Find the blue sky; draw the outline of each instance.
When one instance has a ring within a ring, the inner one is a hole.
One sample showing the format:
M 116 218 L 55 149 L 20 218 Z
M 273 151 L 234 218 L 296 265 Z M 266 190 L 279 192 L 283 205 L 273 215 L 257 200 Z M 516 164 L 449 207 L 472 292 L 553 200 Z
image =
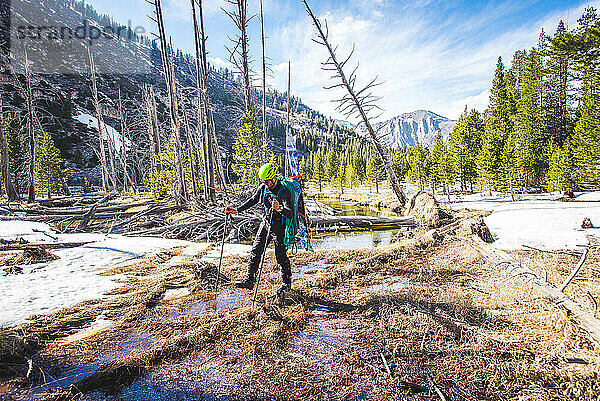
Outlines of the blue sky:
M 600 8 L 600 0 L 475 1 L 391 0 L 308 0 L 315 14 L 328 20 L 331 41 L 339 46 L 339 54 L 345 54 L 356 44 L 354 63 L 360 61 L 359 80 L 368 81 L 377 74 L 384 83 L 375 90 L 383 98 L 379 104 L 384 110 L 381 120 L 419 109 L 427 109 L 453 119 L 457 119 L 465 106 L 485 110 L 489 96 L 489 89 L 498 55 L 509 65 L 515 50 L 530 48 L 535 45 L 541 29 L 553 34 L 561 18 L 572 29 L 586 6 Z M 340 92 L 323 90 L 323 86 L 330 84 L 328 73 L 320 69 L 320 62 L 326 59 L 326 50 L 311 41 L 316 34 L 300 0 L 264 0 L 265 26 L 267 37 L 267 52 L 273 71 L 267 85 L 285 91 L 287 78 L 287 60 L 292 63 L 292 93 L 301 97 L 306 104 L 328 115 L 341 118 L 332 102 Z M 225 0 L 204 0 L 206 30 L 208 35 L 207 47 L 211 61 L 215 64 L 226 65 L 228 37 L 235 34 L 233 23 L 225 16 L 221 8 L 233 9 Z M 163 0 L 167 33 L 173 37 L 174 45 L 190 53 L 194 52 L 190 0 Z M 130 20 L 134 26 L 140 25 L 155 32 L 156 28 L 148 18 L 153 9 L 143 0 L 86 0 L 88 4 L 124 23 Z M 260 86 L 260 21 L 257 17 L 250 22 L 251 53 L 257 75 L 254 83 Z M 248 14 L 258 14 L 260 0 L 250 0 Z

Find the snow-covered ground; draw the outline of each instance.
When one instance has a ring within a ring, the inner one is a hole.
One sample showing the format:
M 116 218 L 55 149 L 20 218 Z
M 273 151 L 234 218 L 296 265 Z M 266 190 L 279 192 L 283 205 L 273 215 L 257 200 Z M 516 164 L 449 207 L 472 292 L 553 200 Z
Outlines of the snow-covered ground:
M 593 234 L 600 237 L 600 229 L 582 229 L 581 225 L 585 217 L 589 217 L 595 226 L 600 226 L 600 202 L 592 202 L 600 199 L 600 192 L 576 194 L 578 202 L 560 202 L 555 200 L 562 196 L 558 193 L 534 194 L 521 196 L 518 200 L 513 202 L 509 196 L 485 196 L 481 194 L 473 194 L 452 200 L 461 202 L 449 204 L 454 209 L 466 208 L 493 211 L 491 215 L 485 218 L 485 222 L 496 239 L 495 246 L 501 249 L 524 249 L 523 245 L 546 249 L 574 249 L 581 245 L 589 244 L 586 235 Z
M 139 238 L 114 235 L 84 234 L 55 234 L 47 224 L 19 221 L 1 221 L 0 230 L 3 239 L 16 239 L 21 237 L 33 243 L 93 241 L 92 243 L 75 248 L 61 249 L 50 251 L 61 258 L 50 262 L 23 266 L 23 274 L 4 276 L 0 276 L 0 327 L 7 327 L 23 323 L 31 314 L 47 314 L 65 307 L 71 306 L 86 300 L 104 298 L 103 294 L 120 285 L 114 281 L 118 276 L 104 277 L 97 274 L 110 268 L 147 255 L 154 254 L 169 248 L 188 245 L 184 252 L 184 256 L 193 256 L 203 249 L 207 249 L 208 244 L 196 244 L 185 241 L 156 238 Z M 51 236 L 59 239 L 54 240 Z

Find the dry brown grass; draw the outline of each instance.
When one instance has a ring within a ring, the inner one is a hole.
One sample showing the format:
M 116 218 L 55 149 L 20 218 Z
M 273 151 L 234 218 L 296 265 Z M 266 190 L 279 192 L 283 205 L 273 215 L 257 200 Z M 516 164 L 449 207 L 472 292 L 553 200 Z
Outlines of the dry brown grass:
M 598 353 L 565 313 L 540 293 L 487 262 L 464 243 L 451 237 L 425 246 L 413 240 L 375 250 L 301 252 L 293 258 L 296 264 L 321 263 L 329 268 L 296 279 L 283 307 L 272 296 L 280 281 L 273 253 L 267 254 L 256 310 L 249 305 L 249 296 L 227 288 L 214 300 L 215 266 L 194 259 L 169 267 L 164 257 L 149 258 L 111 273 L 128 275 L 122 288 L 112 292 L 112 299 L 80 305 L 43 318 L 12 332 L 18 339 L 0 336 L 1 342 L 13 347 L 33 338 L 45 338 L 39 358 L 47 367 L 100 362 L 94 374 L 64 391 L 47 396 L 56 399 L 100 390 L 110 394 L 122 394 L 126 385 L 153 370 L 184 383 L 194 383 L 208 391 L 219 387 L 233 398 L 308 400 L 353 399 L 436 399 L 433 382 L 449 399 L 538 400 L 598 400 Z M 574 257 L 521 251 L 517 256 L 527 264 L 547 266 L 549 281 L 561 282 L 575 261 Z M 54 341 L 102 314 L 115 322 L 112 327 L 84 340 L 64 345 Z M 239 257 L 226 257 L 222 269 L 223 279 L 237 280 L 244 275 L 246 260 Z M 593 256 L 586 274 L 568 290 L 573 297 L 584 288 L 594 292 L 597 258 Z M 202 313 L 188 313 L 195 307 L 209 305 L 225 293 L 241 297 L 241 303 L 231 308 L 202 309 Z M 400 277 L 406 285 L 394 291 L 372 291 L 372 285 L 385 285 Z M 161 299 L 167 288 L 183 288 L 190 290 L 176 300 Z M 147 339 L 124 349 L 132 335 Z M 167 386 L 155 377 L 146 379 L 151 386 Z
M 30 247 L 32 248 L 27 248 L 22 252 L 9 257 L 4 258 L 0 260 L 0 265 L 6 266 L 25 265 L 40 263 L 46 262 L 54 260 L 59 259 L 59 257 L 44 249 L 39 247 Z

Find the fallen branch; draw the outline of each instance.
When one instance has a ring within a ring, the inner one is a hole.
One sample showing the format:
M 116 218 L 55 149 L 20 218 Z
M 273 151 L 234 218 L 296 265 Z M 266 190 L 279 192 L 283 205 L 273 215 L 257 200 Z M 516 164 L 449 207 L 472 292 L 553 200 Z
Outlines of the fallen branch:
M 542 278 L 537 275 L 534 271 L 522 265 L 520 261 L 514 258 L 503 251 L 497 249 L 490 245 L 485 243 L 475 236 L 471 236 L 464 239 L 470 246 L 476 250 L 487 260 L 494 265 L 502 267 L 512 275 L 540 289 L 550 301 L 566 309 L 578 325 L 587 333 L 596 347 L 600 349 L 600 321 L 597 319 L 575 302 L 567 298 L 565 294 Z
M 585 248 L 583 253 L 578 263 L 569 276 L 563 283 L 559 288 L 559 291 L 563 292 L 568 285 L 574 278 L 580 270 L 584 263 L 586 259 L 589 252 L 589 248 Z

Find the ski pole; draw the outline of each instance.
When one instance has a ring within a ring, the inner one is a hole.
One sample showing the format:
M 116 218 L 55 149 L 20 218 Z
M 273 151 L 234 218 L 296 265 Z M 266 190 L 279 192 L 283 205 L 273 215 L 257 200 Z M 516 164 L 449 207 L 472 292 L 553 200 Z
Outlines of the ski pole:
M 229 213 L 226 213 L 225 220 L 224 229 L 221 246 L 220 257 L 217 273 L 216 284 L 215 290 L 217 293 L 219 286 L 220 276 L 220 272 L 221 268 L 224 249 L 224 245 L 227 233 L 227 230 L 229 218 Z
M 270 210 L 269 216 L 268 223 L 267 221 L 268 226 L 265 247 L 261 256 L 260 264 L 259 265 L 259 269 L 257 273 L 257 278 L 254 290 L 253 298 L 252 302 L 252 306 L 254 309 L 256 300 L 258 288 L 259 286 L 262 269 L 264 261 L 264 257 L 266 253 L 270 238 L 271 230 L 271 224 L 273 209 Z

